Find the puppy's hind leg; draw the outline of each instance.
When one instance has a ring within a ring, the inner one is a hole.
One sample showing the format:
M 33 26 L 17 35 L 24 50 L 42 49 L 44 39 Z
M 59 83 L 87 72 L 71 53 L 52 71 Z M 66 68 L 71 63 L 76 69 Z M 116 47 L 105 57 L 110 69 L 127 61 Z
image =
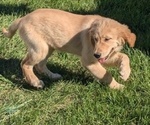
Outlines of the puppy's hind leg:
M 21 63 L 21 65 L 24 77 L 26 82 L 30 84 L 32 86 L 38 88 L 43 88 L 44 86 L 44 85 L 43 81 L 38 79 L 36 75 L 35 75 L 33 71 L 33 67 L 40 62 L 45 59 L 48 53 L 48 45 L 41 44 L 43 45 L 41 46 L 37 44 L 36 45 L 35 43 L 36 47 L 29 46 L 27 55 L 23 60 Z
M 54 48 L 49 47 L 49 52 L 45 59 L 41 60 L 38 64 L 35 65 L 35 68 L 39 74 L 43 74 L 49 78 L 55 80 L 61 79 L 62 77 L 60 74 L 51 72 L 47 67 L 46 65 L 48 57 L 51 55 L 54 50 L 52 49 Z

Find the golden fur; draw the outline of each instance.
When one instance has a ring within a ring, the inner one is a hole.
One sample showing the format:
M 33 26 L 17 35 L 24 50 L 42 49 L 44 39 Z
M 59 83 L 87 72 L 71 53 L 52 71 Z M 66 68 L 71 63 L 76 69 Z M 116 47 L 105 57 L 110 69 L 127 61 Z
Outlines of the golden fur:
M 39 9 L 23 17 L 18 19 L 12 23 L 7 31 L 4 27 L 3 32 L 5 36 L 11 38 L 15 33 L 18 29 L 20 36 L 27 46 L 28 52 L 26 56 L 23 60 L 21 64 L 22 69 L 26 82 L 35 87 L 39 88 L 43 88 L 44 84 L 43 81 L 39 80 L 32 70 L 34 66 L 38 72 L 44 74 L 50 78 L 57 79 L 61 78 L 61 75 L 52 72 L 47 68 L 46 63 L 47 60 L 54 50 L 59 50 L 64 51 L 80 56 L 81 58 L 82 65 L 98 79 L 105 83 L 109 85 L 110 88 L 117 89 L 122 89 L 124 86 L 115 81 L 111 74 L 107 72 L 104 66 L 115 66 L 119 67 L 122 80 L 127 80 L 131 72 L 130 67 L 129 60 L 128 56 L 120 52 L 119 52 L 122 48 L 126 41 L 130 47 L 133 47 L 135 42 L 136 38 L 135 34 L 130 31 L 126 25 L 123 25 L 118 22 L 114 20 L 96 15 L 79 15 L 59 10 L 51 9 Z

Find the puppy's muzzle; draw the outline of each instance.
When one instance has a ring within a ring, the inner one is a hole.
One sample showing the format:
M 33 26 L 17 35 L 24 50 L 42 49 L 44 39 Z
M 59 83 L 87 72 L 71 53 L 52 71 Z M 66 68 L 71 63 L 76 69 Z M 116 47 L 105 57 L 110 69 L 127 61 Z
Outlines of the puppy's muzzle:
M 94 53 L 94 57 L 98 59 L 102 56 L 101 55 L 100 53 Z

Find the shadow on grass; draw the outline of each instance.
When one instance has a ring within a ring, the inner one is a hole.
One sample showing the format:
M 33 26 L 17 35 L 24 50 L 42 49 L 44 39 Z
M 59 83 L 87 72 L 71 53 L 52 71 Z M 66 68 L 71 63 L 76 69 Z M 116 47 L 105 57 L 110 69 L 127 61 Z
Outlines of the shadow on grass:
M 12 82 L 13 85 L 15 86 L 22 87 L 26 89 L 29 89 L 34 90 L 34 88 L 28 85 L 23 79 L 22 71 L 20 65 L 21 60 L 17 59 L 4 59 L 0 58 L 0 75 L 1 75 L 5 78 Z M 87 82 L 93 81 L 93 78 L 89 76 L 85 76 L 85 72 L 72 72 L 72 71 L 57 64 L 51 65 L 53 64 L 48 64 L 48 68 L 52 70 L 51 71 L 60 73 L 61 74 L 63 78 L 62 80 L 67 83 L 73 80 L 78 83 L 81 83 L 82 85 L 86 85 L 89 83 Z M 53 81 L 49 79 L 45 76 L 40 75 L 36 73 L 35 73 L 38 77 L 39 79 L 43 80 L 44 83 L 46 88 L 51 86 L 56 83 L 57 83 L 57 81 Z
M 19 14 L 24 15 L 22 14 L 27 13 L 31 12 L 31 11 L 27 4 L 22 4 L 24 3 L 20 4 L 0 4 L 0 14 L 11 15 L 21 15 Z

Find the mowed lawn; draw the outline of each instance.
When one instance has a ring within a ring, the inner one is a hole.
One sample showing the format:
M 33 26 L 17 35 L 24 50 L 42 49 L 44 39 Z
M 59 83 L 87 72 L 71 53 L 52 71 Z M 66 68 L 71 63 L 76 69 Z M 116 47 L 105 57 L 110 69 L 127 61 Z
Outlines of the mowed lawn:
M 45 77 L 39 76 L 45 83 L 46 87 L 42 90 L 36 90 L 25 84 L 22 74 L 20 66 L 21 59 L 25 56 L 26 50 L 25 46 L 17 34 L 10 40 L 4 37 L 0 31 L 0 125 L 150 125 L 150 50 L 150 1 L 142 0 L 67 0 L 27 0 L 29 1 L 21 0 L 0 0 L 0 28 L 9 26 L 13 20 L 26 14 L 38 8 L 56 8 L 79 14 L 99 14 L 116 20 L 129 26 L 130 28 L 137 36 L 136 46 L 132 49 L 127 46 L 122 51 L 127 54 L 131 61 L 131 66 L 132 72 L 130 77 L 125 83 L 119 76 L 118 69 L 112 68 L 108 68 L 117 81 L 125 85 L 127 87 L 122 91 L 112 90 L 105 86 L 104 86 L 90 75 L 80 64 L 80 60 L 76 56 L 69 54 L 56 52 L 48 59 L 48 67 L 54 72 L 60 73 L 63 77 L 63 79 L 58 81 L 52 81 Z

